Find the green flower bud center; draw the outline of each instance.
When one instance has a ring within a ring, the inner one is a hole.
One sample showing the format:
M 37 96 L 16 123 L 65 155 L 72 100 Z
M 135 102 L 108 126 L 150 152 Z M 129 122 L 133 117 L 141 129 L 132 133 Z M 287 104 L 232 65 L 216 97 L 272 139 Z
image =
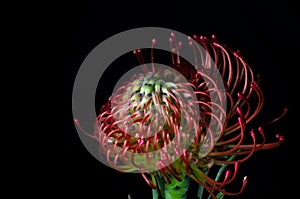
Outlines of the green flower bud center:
M 153 116 L 157 113 L 162 114 L 168 117 L 174 114 L 174 107 L 178 108 L 178 104 L 176 103 L 176 99 L 174 99 L 175 94 L 174 94 L 173 90 L 176 89 L 176 85 L 170 82 L 166 82 L 160 78 L 160 74 L 154 73 L 156 74 L 149 74 L 144 77 L 134 81 L 132 87 L 130 88 L 131 92 L 129 104 L 130 108 L 129 109 L 129 113 L 134 116 L 133 120 L 136 122 L 141 122 L 147 126 L 154 118 Z

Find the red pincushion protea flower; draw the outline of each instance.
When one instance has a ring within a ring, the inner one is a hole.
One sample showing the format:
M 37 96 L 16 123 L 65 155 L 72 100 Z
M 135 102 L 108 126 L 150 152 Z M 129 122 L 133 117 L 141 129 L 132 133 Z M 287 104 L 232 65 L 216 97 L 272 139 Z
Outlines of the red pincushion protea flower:
M 189 179 L 196 181 L 200 186 L 198 197 L 202 197 L 204 189 L 213 198 L 221 198 L 225 195 L 239 195 L 243 190 L 248 180 L 245 176 L 240 192 L 234 193 L 229 192 L 224 188 L 235 179 L 238 169 L 238 165 L 252 156 L 255 151 L 277 147 L 283 140 L 282 135 L 276 135 L 277 141 L 269 142 L 262 125 L 256 128 L 248 125 L 258 115 L 262 108 L 264 101 L 263 93 L 250 67 L 241 56 L 239 52 L 234 52 L 218 43 L 214 35 L 212 39 L 194 36 L 194 40 L 190 39 L 190 45 L 195 55 L 195 67 L 180 57 L 179 52 L 181 43 L 175 44 L 175 34 L 170 38 L 172 63 L 169 69 L 160 70 L 156 68 L 153 59 L 153 51 L 151 51 L 152 65 L 151 72 L 145 67 L 145 74 L 136 74 L 131 81 L 120 87 L 101 109 L 95 125 L 95 137 L 99 141 L 101 153 L 105 155 L 106 161 L 120 171 L 129 171 L 138 170 L 153 190 L 153 198 L 185 198 Z M 215 77 L 216 73 L 220 74 L 225 88 L 225 95 L 221 95 L 218 87 L 212 86 L 220 83 Z M 219 167 L 219 171 L 215 177 L 208 176 L 209 170 L 214 167 Z M 145 64 L 140 50 L 134 51 L 141 64 Z M 196 48 L 195 40 L 205 49 L 205 53 Z M 225 171 L 225 166 L 234 165 L 233 173 L 229 170 Z M 217 71 L 211 66 L 210 57 L 217 67 Z M 157 170 L 148 168 L 154 164 Z M 286 111 L 281 116 L 270 122 L 271 123 L 282 117 Z M 159 161 L 157 162 L 154 156 L 159 156 Z M 174 71 L 180 72 L 181 76 L 175 73 Z M 183 76 L 187 81 L 182 80 Z M 199 111 L 195 111 L 195 106 Z M 259 144 L 257 140 L 262 140 Z M 166 151 L 165 146 L 169 146 Z

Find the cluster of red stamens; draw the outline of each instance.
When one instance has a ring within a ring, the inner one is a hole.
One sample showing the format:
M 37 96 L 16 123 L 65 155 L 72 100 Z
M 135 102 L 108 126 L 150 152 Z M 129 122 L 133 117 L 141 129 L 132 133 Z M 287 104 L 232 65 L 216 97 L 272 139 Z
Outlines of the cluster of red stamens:
M 244 60 L 238 51 L 234 52 L 228 48 L 219 44 L 213 35 L 211 39 L 195 36 L 188 42 L 195 56 L 195 62 L 193 66 L 180 58 L 179 51 L 182 45 L 181 41 L 176 44 L 175 35 L 171 34 L 170 43 L 172 64 L 169 66 L 184 76 L 189 81 L 184 83 L 172 82 L 175 76 L 164 71 L 158 76 L 159 70 L 155 68 L 153 52 L 151 50 L 152 69 L 146 78 L 144 74 L 136 75 L 131 82 L 124 85 L 113 95 L 101 109 L 95 125 L 95 131 L 93 137 L 99 141 L 101 153 L 105 154 L 107 162 L 119 170 L 124 171 L 140 170 L 147 183 L 153 188 L 157 188 L 157 183 L 153 177 L 149 179 L 146 174 L 154 175 L 153 171 L 147 172 L 147 164 L 151 164 L 152 158 L 150 153 L 162 149 L 171 143 L 178 135 L 181 140 L 172 149 L 172 153 L 163 151 L 159 153 L 161 160 L 157 165 L 157 169 L 162 173 L 166 182 L 170 182 L 169 175 L 175 177 L 178 181 L 182 180 L 182 172 L 202 186 L 215 198 L 215 191 L 228 195 L 236 195 L 242 192 L 247 181 L 245 176 L 240 192 L 232 193 L 225 191 L 224 187 L 232 182 L 236 177 L 239 163 L 249 159 L 253 153 L 259 150 L 277 147 L 284 139 L 278 133 L 276 141 L 269 142 L 262 125 L 256 128 L 249 127 L 250 122 L 259 114 L 264 103 L 264 95 L 251 68 Z M 212 178 L 206 175 L 206 170 L 216 165 L 220 166 L 234 164 L 234 171 L 227 170 L 221 181 Z M 213 61 L 222 79 L 224 86 L 225 100 L 218 94 L 220 90 L 212 85 L 221 83 L 214 79 L 215 72 L 209 59 Z M 140 63 L 144 65 L 142 50 L 133 51 Z M 177 97 L 181 94 L 190 98 L 190 102 L 182 102 Z M 179 147 L 183 138 L 192 143 L 187 147 Z M 142 163 L 139 155 L 148 153 Z M 192 108 L 196 105 L 199 109 L 199 116 Z M 283 114 L 267 124 L 275 122 L 285 114 L 285 109 Z M 189 134 L 192 128 L 194 136 L 182 135 L 185 133 Z M 199 50 L 195 42 L 203 47 L 204 51 Z M 186 125 L 185 129 L 178 130 L 182 124 Z M 153 40 L 153 48 L 157 40 Z M 164 115 L 164 120 L 159 119 Z M 161 77 L 166 81 L 160 81 Z M 188 87 L 192 87 L 192 91 Z

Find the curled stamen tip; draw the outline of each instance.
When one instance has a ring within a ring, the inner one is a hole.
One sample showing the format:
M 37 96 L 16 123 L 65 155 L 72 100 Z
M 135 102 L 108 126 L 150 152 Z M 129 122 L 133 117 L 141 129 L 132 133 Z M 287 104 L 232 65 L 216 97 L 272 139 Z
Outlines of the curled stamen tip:
M 226 179 L 230 174 L 231 173 L 230 170 L 227 170 L 225 174 Z
M 74 118 L 74 122 L 77 123 L 79 123 L 79 120 L 76 118 Z
M 157 41 L 156 39 L 152 39 L 152 44 L 155 45 Z
M 169 38 L 169 42 L 173 42 L 173 39 L 171 38 Z
M 189 41 L 189 45 L 192 46 L 193 45 L 192 41 Z
M 240 123 L 244 121 L 243 120 L 241 117 L 238 117 L 238 120 Z
M 258 130 L 259 132 L 264 134 L 264 131 L 262 127 L 260 127 L 262 126 L 258 127 Z
M 178 42 L 179 47 L 182 46 L 182 42 L 180 42 L 182 41 Z
M 251 129 L 250 133 L 253 138 L 255 135 L 255 133 L 253 129 Z
M 173 32 L 171 32 L 171 36 L 174 37 L 175 37 L 175 33 Z
M 194 39 L 198 39 L 198 37 L 195 33 L 193 36 Z
M 193 39 L 189 36 L 188 35 L 188 40 L 192 40 Z
M 215 34 L 213 34 L 212 37 L 212 41 L 213 43 L 217 43 L 217 39 Z
M 241 56 L 240 52 L 239 51 L 239 50 L 235 51 L 234 50 L 233 54 L 235 57 L 240 58 Z
M 234 163 L 235 168 L 237 168 L 239 164 L 237 161 Z
M 245 176 L 244 175 L 243 184 L 246 184 L 248 182 L 248 178 L 249 177 Z
M 279 141 L 284 141 L 284 137 L 279 134 L 276 134 L 276 139 L 277 137 Z

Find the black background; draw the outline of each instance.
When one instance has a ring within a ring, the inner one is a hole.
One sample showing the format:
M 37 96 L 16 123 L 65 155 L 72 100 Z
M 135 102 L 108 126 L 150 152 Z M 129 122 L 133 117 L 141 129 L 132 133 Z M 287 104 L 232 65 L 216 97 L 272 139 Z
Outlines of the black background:
M 73 122 L 71 102 L 73 84 L 80 65 L 91 50 L 104 40 L 117 33 L 133 28 L 149 26 L 163 27 L 173 29 L 188 35 L 198 34 L 210 37 L 212 33 L 216 35 L 220 43 L 228 45 L 233 49 L 240 49 L 246 61 L 253 67 L 254 71 L 262 75 L 262 88 L 265 94 L 266 103 L 259 119 L 267 121 L 280 114 L 284 107 L 289 108 L 288 99 L 289 99 L 288 74 L 293 64 L 291 53 L 296 36 L 295 27 L 295 9 L 286 3 L 261 4 L 260 2 L 246 1 L 231 3 L 206 2 L 190 3 L 186 1 L 180 2 L 157 3 L 150 1 L 141 1 L 135 4 L 115 2 L 111 5 L 87 1 L 79 3 L 72 2 L 66 8 L 65 17 L 63 21 L 64 31 L 64 94 L 64 171 L 65 193 L 69 196 L 75 196 L 79 194 L 85 194 L 89 197 L 106 198 L 116 198 L 125 199 L 129 193 L 133 193 L 136 198 L 143 199 L 151 198 L 151 190 L 139 174 L 121 174 L 97 161 L 85 148 L 79 138 Z M 259 151 L 246 162 L 240 165 L 240 171 L 236 181 L 232 186 L 233 190 L 240 186 L 243 176 L 247 175 L 249 179 L 246 189 L 242 195 L 235 198 L 284 198 L 291 193 L 289 189 L 289 172 L 291 132 L 288 128 L 288 115 L 270 130 L 271 136 L 278 132 L 285 136 L 285 142 L 278 148 L 267 151 Z M 103 101 L 108 97 L 105 92 L 96 95 Z

